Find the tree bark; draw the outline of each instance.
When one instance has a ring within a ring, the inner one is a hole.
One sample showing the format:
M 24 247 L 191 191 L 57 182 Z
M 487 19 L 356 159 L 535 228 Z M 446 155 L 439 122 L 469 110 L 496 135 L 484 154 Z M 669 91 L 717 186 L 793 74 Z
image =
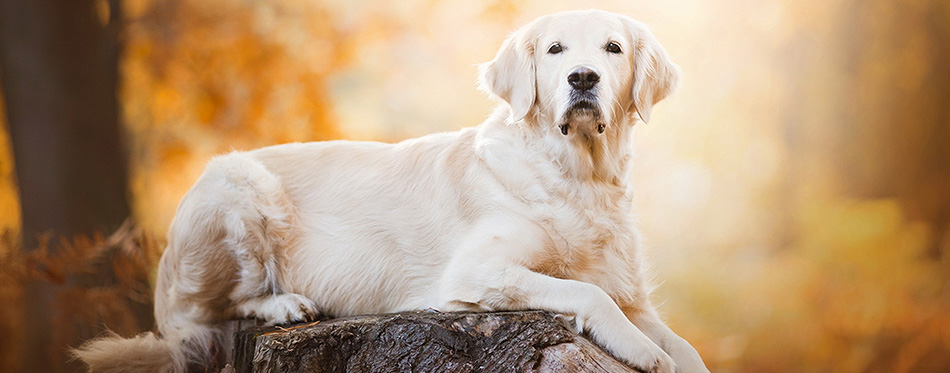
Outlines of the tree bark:
M 418 312 L 343 318 L 287 327 L 253 328 L 235 334 L 234 369 L 239 372 L 512 372 L 635 372 L 577 332 L 561 317 L 543 310 L 526 312 L 460 313 Z

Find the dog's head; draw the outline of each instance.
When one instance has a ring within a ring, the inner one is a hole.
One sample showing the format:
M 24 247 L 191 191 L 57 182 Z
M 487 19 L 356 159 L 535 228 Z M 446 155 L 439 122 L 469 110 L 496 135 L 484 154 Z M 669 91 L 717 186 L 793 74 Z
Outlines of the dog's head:
M 518 121 L 528 117 L 543 125 L 548 125 L 566 135 L 573 129 L 590 133 L 603 133 L 605 129 L 636 113 L 642 121 L 648 122 L 653 105 L 671 93 L 678 82 L 678 68 L 669 59 L 666 53 L 644 25 L 626 16 L 597 10 L 558 12 L 539 18 L 511 34 L 504 43 L 493 60 L 480 66 L 480 84 L 483 89 L 507 102 L 511 107 L 511 121 Z

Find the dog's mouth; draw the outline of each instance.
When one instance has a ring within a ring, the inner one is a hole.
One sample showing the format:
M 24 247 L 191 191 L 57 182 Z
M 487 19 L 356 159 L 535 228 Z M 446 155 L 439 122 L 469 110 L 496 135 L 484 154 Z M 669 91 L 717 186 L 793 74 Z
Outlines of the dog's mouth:
M 603 133 L 606 128 L 600 106 L 597 104 L 596 97 L 576 97 L 565 112 L 559 125 L 559 129 L 563 135 L 568 135 L 572 127 L 577 128 L 585 127 L 590 128 L 596 127 L 597 133 Z M 588 94 L 583 96 L 592 96 Z

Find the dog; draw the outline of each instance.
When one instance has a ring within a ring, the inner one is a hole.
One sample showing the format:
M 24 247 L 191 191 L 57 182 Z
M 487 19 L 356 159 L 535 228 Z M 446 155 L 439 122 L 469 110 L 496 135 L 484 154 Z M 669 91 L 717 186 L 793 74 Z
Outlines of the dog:
M 654 105 L 669 95 L 678 84 L 679 70 L 645 26 L 629 17 L 597 10 L 562 12 L 540 17 L 509 35 L 492 61 L 479 66 L 480 87 L 501 101 L 496 111 L 476 127 L 391 143 L 339 141 L 285 144 L 215 157 L 179 204 L 156 277 L 155 314 L 158 331 L 126 340 L 114 335 L 92 340 L 74 352 L 95 372 L 138 371 L 177 373 L 212 360 L 213 347 L 222 336 L 220 321 L 255 317 L 273 325 L 311 320 L 321 314 L 334 317 L 431 309 L 447 312 L 542 309 L 573 316 L 577 328 L 622 361 L 644 372 L 708 372 L 697 351 L 662 322 L 649 298 L 651 287 L 633 220 L 630 187 L 632 128 L 637 121 L 648 122 Z

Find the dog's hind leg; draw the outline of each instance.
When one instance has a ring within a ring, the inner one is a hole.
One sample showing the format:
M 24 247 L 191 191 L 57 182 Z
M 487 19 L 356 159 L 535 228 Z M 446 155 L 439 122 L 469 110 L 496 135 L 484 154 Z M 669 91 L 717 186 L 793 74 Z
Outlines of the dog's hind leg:
M 159 266 L 155 289 L 155 314 L 158 333 L 146 333 L 133 339 L 111 336 L 93 340 L 73 352 L 87 363 L 93 371 L 116 372 L 134 371 L 151 372 L 181 372 L 206 367 L 214 360 L 229 361 L 228 351 L 217 351 L 227 336 L 220 328 L 221 321 L 237 318 L 256 317 L 272 324 L 300 321 L 315 317 L 316 307 L 312 301 L 300 295 L 284 292 L 279 281 L 280 254 L 292 239 L 294 216 L 278 178 L 268 171 L 262 163 L 244 153 L 233 153 L 213 159 L 202 175 L 181 202 L 169 232 L 168 244 Z M 117 354 L 131 357 L 120 359 Z
M 232 243 L 240 268 L 240 280 L 228 296 L 232 302 L 232 311 L 237 317 L 262 319 L 269 325 L 281 324 L 316 319 L 316 308 L 313 302 L 302 295 L 284 292 L 278 280 L 278 260 L 282 246 L 286 244 L 291 234 L 290 216 L 286 214 L 277 206 L 270 206 L 259 204 L 250 216 L 237 216 L 234 224 L 246 226 L 245 230 L 235 229 L 236 233 Z M 273 202 L 277 199 L 268 199 L 261 202 Z
M 168 244 L 160 262 L 155 287 L 155 315 L 158 333 L 148 332 L 131 339 L 111 335 L 92 340 L 72 352 L 96 372 L 182 372 L 208 366 L 214 361 L 229 361 L 229 350 L 220 350 L 227 336 L 221 328 L 221 321 L 237 318 L 256 317 L 273 324 L 301 321 L 314 316 L 317 311 L 312 301 L 302 296 L 284 292 L 279 281 L 280 257 L 282 249 L 292 240 L 294 216 L 278 178 L 266 170 L 263 164 L 244 153 L 235 153 L 213 159 L 200 178 L 182 200 L 169 232 Z
M 304 296 L 284 292 L 279 280 L 280 261 L 282 250 L 293 241 L 295 214 L 278 178 L 266 169 L 262 163 L 245 153 L 235 152 L 211 160 L 202 176 L 181 203 L 169 235 L 169 247 L 173 258 L 162 258 L 170 264 L 160 276 L 172 277 L 168 282 L 173 291 L 167 292 L 170 308 L 165 311 L 169 316 L 187 314 L 199 309 L 204 323 L 231 318 L 258 318 L 269 324 L 280 324 L 311 319 L 317 315 L 315 304 Z M 155 314 L 160 317 L 158 304 Z M 156 303 L 161 302 L 157 292 Z
M 226 184 L 219 195 L 228 200 L 223 211 L 225 231 L 224 242 L 232 251 L 239 267 L 239 280 L 228 296 L 232 303 L 231 312 L 238 317 L 252 317 L 260 319 L 271 325 L 315 319 L 317 312 L 314 302 L 301 295 L 284 292 L 279 281 L 279 260 L 285 247 L 292 242 L 295 214 L 278 178 L 267 170 L 262 163 L 243 153 L 233 153 L 213 160 L 209 166 L 222 176 Z

